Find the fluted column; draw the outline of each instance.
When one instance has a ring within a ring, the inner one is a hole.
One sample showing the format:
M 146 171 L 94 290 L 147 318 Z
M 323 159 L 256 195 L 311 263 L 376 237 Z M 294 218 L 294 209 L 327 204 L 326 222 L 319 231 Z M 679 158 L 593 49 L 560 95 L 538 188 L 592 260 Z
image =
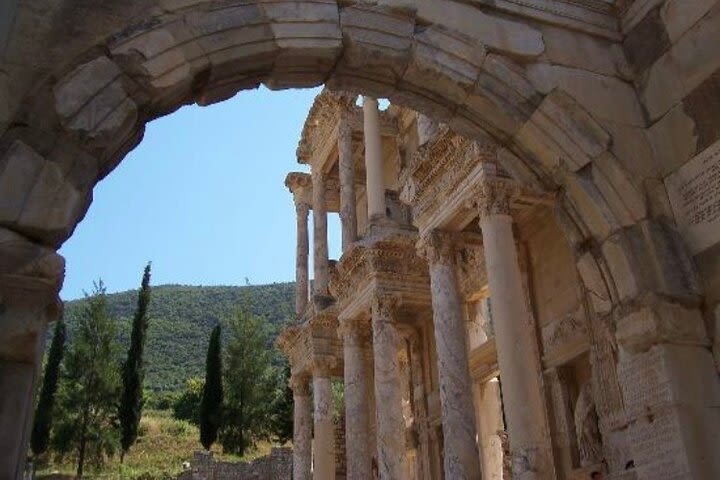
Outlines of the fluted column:
M 479 455 L 476 440 L 476 425 L 473 406 L 472 383 L 469 372 L 465 323 L 458 284 L 455 274 L 455 262 L 453 242 L 451 234 L 434 231 L 424 237 L 419 244 L 419 250 L 428 260 L 430 273 L 433 319 L 438 366 L 441 407 L 441 415 L 444 437 L 444 463 L 445 479 L 481 479 Z
M 378 103 L 376 99 L 369 97 L 363 97 L 365 156 L 366 178 L 366 187 L 368 206 L 368 219 L 372 221 L 374 219 L 385 218 L 386 214 L 385 195 L 383 172 L 382 143 L 380 128 L 380 121 L 379 116 Z
M 302 202 L 296 202 L 297 231 L 296 266 L 296 291 L 295 310 L 298 317 L 302 316 L 306 309 L 308 301 L 309 264 L 308 260 L 309 250 L 308 225 L 309 204 Z
M 374 363 L 374 378 L 376 409 L 377 459 L 380 480 L 405 480 L 409 477 L 406 467 L 405 456 L 406 452 L 405 437 L 405 426 L 402 409 L 402 387 L 398 354 L 400 338 L 393 316 L 397 301 L 391 297 L 379 296 L 374 299 L 372 310 L 373 349 Z
M 367 398 L 369 379 L 369 373 L 366 358 L 366 352 L 369 346 L 370 326 L 369 322 L 362 322 L 356 319 L 346 320 L 340 322 L 340 334 L 343 340 L 344 362 L 344 384 L 346 443 L 347 475 L 348 480 L 364 480 L 372 477 L 372 453 L 370 447 L 370 428 L 369 406 Z
M 334 359 L 322 357 L 315 359 L 313 371 L 314 435 L 314 455 L 313 480 L 335 480 L 335 445 L 334 426 L 332 416 L 332 395 L 330 371 Z
M 313 203 L 314 257 L 314 295 L 328 295 L 328 255 L 327 232 L 327 217 L 325 193 L 326 188 L 324 174 L 318 170 L 312 170 L 312 181 L 313 191 L 312 195 Z
M 342 230 L 342 252 L 347 251 L 349 247 L 357 238 L 357 225 L 355 181 L 354 163 L 352 153 L 352 133 L 347 112 L 343 112 L 340 119 L 338 138 L 340 193 L 340 197 L 341 209 L 340 213 Z
M 539 375 L 540 371 L 535 334 L 531 315 L 526 301 L 514 238 L 509 205 L 514 186 L 511 181 L 486 179 L 479 194 L 478 203 L 494 323 L 496 342 L 503 394 L 503 404 L 506 416 L 512 460 L 514 478 L 519 480 L 550 479 L 553 470 L 544 423 L 544 412 L 541 387 Z
M 293 391 L 294 410 L 293 443 L 293 480 L 310 480 L 312 477 L 311 471 L 312 453 L 312 402 L 310 393 L 309 378 L 305 376 L 295 377 L 291 378 L 291 387 Z

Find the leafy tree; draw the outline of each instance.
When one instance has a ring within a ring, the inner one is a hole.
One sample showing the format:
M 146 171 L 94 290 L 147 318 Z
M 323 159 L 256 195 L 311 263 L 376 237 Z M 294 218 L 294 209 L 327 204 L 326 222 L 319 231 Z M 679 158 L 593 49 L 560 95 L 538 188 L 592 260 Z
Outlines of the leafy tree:
M 74 452 L 77 460 L 77 477 L 82 478 L 86 459 L 98 465 L 102 463 L 106 455 L 112 455 L 117 450 L 118 438 L 114 415 L 116 411 L 116 401 L 121 385 L 116 362 L 117 357 L 116 334 L 113 322 L 107 312 L 104 286 L 101 280 L 95 286 L 93 294 L 88 299 L 79 317 L 69 350 L 64 360 L 64 374 L 61 381 L 58 398 L 59 414 L 53 433 L 53 446 L 61 456 Z
M 270 427 L 271 433 L 277 441 L 283 444 L 292 439 L 293 433 L 293 392 L 289 385 L 290 375 L 290 366 L 285 357 L 281 355 L 283 365 L 275 369 L 274 380 L 275 378 L 275 390 L 272 403 L 270 409 Z
M 123 377 L 123 389 L 119 409 L 119 418 L 121 430 L 121 451 L 120 458 L 122 463 L 124 455 L 137 439 L 139 424 L 142 412 L 143 402 L 144 361 L 143 356 L 147 324 L 147 312 L 151 296 L 150 282 L 151 266 L 149 262 L 144 270 L 135 313 L 127 358 L 123 365 L 122 373 Z
M 222 422 L 223 390 L 222 380 L 221 333 L 221 328 L 219 324 L 212 330 L 207 353 L 206 364 L 206 372 L 205 383 L 200 408 L 200 440 L 203 446 L 208 450 L 215 441 Z
M 199 425 L 200 421 L 200 407 L 205 383 L 202 378 L 192 377 L 187 380 L 185 389 L 173 404 L 173 416 L 180 420 L 185 420 L 195 425 Z
M 148 308 L 149 321 L 143 354 L 145 375 L 144 386 L 154 392 L 180 392 L 184 389 L 186 380 L 191 377 L 205 377 L 205 354 L 209 336 L 213 327 L 233 314 L 238 304 L 243 305 L 249 312 L 266 319 L 273 340 L 285 320 L 294 317 L 294 284 L 285 283 L 246 287 L 239 287 L 156 285 L 152 279 L 152 299 Z M 117 362 L 124 361 L 129 347 L 134 314 L 137 308 L 138 294 L 136 290 L 107 295 L 108 311 L 116 323 L 118 334 L 117 339 L 122 348 Z M 73 338 L 76 321 L 85 300 L 66 302 L 65 317 L 69 338 Z M 229 330 L 223 328 L 223 343 L 227 339 Z M 52 333 L 51 331 L 46 342 L 50 345 Z
M 226 418 L 219 437 L 225 451 L 229 451 L 243 455 L 256 439 L 268 437 L 270 427 L 270 408 L 274 392 L 274 371 L 271 367 L 271 351 L 268 346 L 268 333 L 266 323 L 262 318 L 253 315 L 241 307 L 229 322 L 230 330 L 226 357 L 225 384 L 226 388 L 225 411 Z
M 53 419 L 53 413 L 60 369 L 60 366 L 64 352 L 66 336 L 66 329 L 64 321 L 61 317 L 55 325 L 51 347 L 50 348 L 41 390 L 38 403 L 31 435 L 31 449 L 35 455 L 39 455 L 45 452 L 48 448 Z

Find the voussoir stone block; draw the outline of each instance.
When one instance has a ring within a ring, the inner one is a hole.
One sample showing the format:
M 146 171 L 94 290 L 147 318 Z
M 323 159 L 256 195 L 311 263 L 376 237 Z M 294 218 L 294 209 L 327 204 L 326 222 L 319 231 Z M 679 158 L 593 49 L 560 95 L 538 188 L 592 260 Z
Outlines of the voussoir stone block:
M 486 54 L 484 47 L 468 37 L 439 27 L 420 27 L 415 32 L 411 59 L 399 84 L 399 92 L 393 97 L 399 101 L 433 116 L 437 120 L 447 120 L 455 106 L 464 102 L 470 91 L 475 85 Z M 422 98 L 425 105 L 413 105 L 418 98 Z M 406 91 L 414 92 L 418 95 L 406 95 Z
M 675 171 L 697 153 L 697 144 L 698 140 L 694 121 L 686 113 L 682 104 L 679 104 L 648 129 L 648 135 L 661 173 L 664 177 Z
M 200 96 L 199 103 L 204 105 L 229 98 L 241 89 L 256 88 L 271 71 L 279 50 L 272 27 L 261 5 L 257 3 L 235 5 L 231 4 L 206 10 L 190 11 L 184 17 L 197 42 L 209 61 L 210 73 L 205 90 Z
M 591 252 L 586 252 L 577 260 L 577 267 L 580 275 L 586 288 L 595 313 L 600 314 L 610 313 L 612 307 L 612 299 L 610 295 L 608 287 L 598 264 L 598 261 Z
M 328 83 L 331 88 L 340 90 L 360 87 L 365 91 L 373 95 L 387 92 L 388 87 L 394 88 L 401 77 L 410 59 L 415 25 L 415 19 L 412 12 L 400 11 L 386 7 L 359 4 L 342 8 L 340 12 L 340 22 L 343 38 L 343 55 L 336 68 L 333 76 Z
M 518 65 L 497 55 L 489 54 L 485 59 L 475 87 L 467 98 L 464 105 L 458 110 L 458 114 L 451 124 L 452 128 L 458 132 L 462 132 L 465 123 L 480 125 L 489 133 L 500 139 L 508 139 L 514 135 L 529 118 L 542 100 L 542 96 L 525 77 L 525 71 Z
M 264 2 L 262 6 L 271 25 L 275 39 L 280 50 L 276 59 L 270 79 L 264 83 L 271 88 L 285 88 L 291 86 L 314 86 L 322 83 L 333 68 L 342 47 L 342 37 L 339 25 L 339 14 L 337 2 L 333 0 L 319 0 L 312 2 L 286 1 Z
M 578 102 L 566 93 L 559 90 L 555 90 L 545 97 L 538 108 L 533 114 L 518 135 L 520 141 L 535 137 L 537 143 L 553 144 L 558 148 L 571 171 L 576 171 L 589 163 L 593 157 L 597 156 L 606 151 L 610 143 L 610 137 L 596 121 L 580 106 Z M 549 166 L 554 164 L 554 160 L 549 160 Z
M 0 276 L 7 275 L 19 275 L 30 276 L 45 279 L 60 289 L 64 277 L 65 259 L 56 253 L 54 249 L 34 242 L 14 231 L 0 227 Z
M 472 5 L 444 0 L 416 0 L 417 16 L 425 23 L 442 25 L 455 31 L 462 32 L 494 50 L 509 54 L 516 57 L 524 57 L 531 58 L 536 57 L 544 52 L 545 46 L 541 32 L 527 24 L 507 19 L 484 12 Z M 403 0 L 399 0 L 398 4 L 407 3 Z
M 628 173 L 624 171 L 617 159 L 610 153 L 605 153 L 594 159 L 592 167 L 592 176 L 597 186 L 621 225 L 631 225 L 647 216 L 647 209 L 644 196 L 639 188 L 631 181 Z
M 625 228 L 608 238 L 602 245 L 602 251 L 618 290 L 621 301 L 628 301 L 640 294 L 650 292 L 687 302 L 698 302 L 702 291 L 700 281 L 695 265 L 681 237 L 665 219 L 647 219 Z
M 69 130 L 80 134 L 100 144 L 114 141 L 125 134 L 136 122 L 138 113 L 136 105 L 125 91 L 122 81 L 120 68 L 107 57 L 100 57 L 81 65 L 58 81 L 54 88 L 55 108 L 64 127 Z
M 177 88 L 184 84 L 187 90 L 192 80 L 192 74 L 196 70 L 207 64 L 204 54 L 196 43 L 191 39 L 191 32 L 180 23 L 176 23 L 147 31 L 128 39 L 124 39 L 112 47 L 111 54 L 119 63 L 128 64 L 129 69 L 134 70 L 135 76 L 139 81 L 148 83 L 150 88 L 155 89 L 157 94 L 162 94 L 166 89 Z M 193 61 L 200 64 L 193 68 Z
M 710 8 L 716 4 L 718 0 L 694 0 L 690 2 L 683 0 L 668 0 L 663 6 L 660 12 L 667 33 L 671 42 L 675 42 L 710 10 Z
M 681 305 L 659 301 L 651 306 L 644 307 L 623 317 L 616 323 L 616 339 L 625 350 L 635 353 L 647 351 L 655 344 L 660 343 L 686 345 L 695 345 L 707 347 L 709 343 L 701 312 L 697 309 L 687 308 Z
M 606 119 L 617 123 L 645 127 L 645 121 L 642 109 L 635 90 L 631 84 L 616 77 L 596 74 L 585 70 L 541 63 L 528 66 L 528 78 L 538 90 L 544 93 L 548 93 L 554 89 L 560 89 L 568 93 L 598 120 Z
M 0 161 L 0 189 L 3 193 L 0 199 L 0 223 L 51 244 L 56 244 L 67 237 L 72 230 L 85 205 L 84 197 L 72 184 L 67 181 L 58 165 L 46 159 L 22 141 L 16 139 Z

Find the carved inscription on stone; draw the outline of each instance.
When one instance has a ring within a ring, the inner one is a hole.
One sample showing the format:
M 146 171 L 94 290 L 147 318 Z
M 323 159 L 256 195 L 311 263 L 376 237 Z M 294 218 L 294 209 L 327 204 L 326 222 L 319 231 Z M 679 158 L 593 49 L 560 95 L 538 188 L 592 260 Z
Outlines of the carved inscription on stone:
M 718 141 L 665 179 L 669 197 L 679 228 L 686 238 L 692 253 L 696 254 L 703 251 L 720 241 L 720 141 Z

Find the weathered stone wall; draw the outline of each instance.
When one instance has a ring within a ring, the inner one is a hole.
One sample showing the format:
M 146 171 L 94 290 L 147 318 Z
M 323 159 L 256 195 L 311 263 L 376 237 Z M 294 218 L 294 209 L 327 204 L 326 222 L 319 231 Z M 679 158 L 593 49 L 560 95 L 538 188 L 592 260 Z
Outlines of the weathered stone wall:
M 635 81 L 649 120 L 648 135 L 659 171 L 670 192 L 672 210 L 681 233 L 690 244 L 706 292 L 705 319 L 706 327 L 714 340 L 717 365 L 720 370 L 720 344 L 718 328 L 720 321 L 720 223 L 720 142 L 720 56 L 716 47 L 720 41 L 720 3 L 716 0 L 680 1 L 676 0 L 648 1 L 639 1 L 625 20 L 626 39 L 623 45 L 637 76 Z
M 292 480 L 292 448 L 273 448 L 270 454 L 259 458 L 249 463 L 225 462 L 214 461 L 212 452 L 196 452 L 191 465 L 191 470 L 184 472 L 179 476 L 177 480 Z

